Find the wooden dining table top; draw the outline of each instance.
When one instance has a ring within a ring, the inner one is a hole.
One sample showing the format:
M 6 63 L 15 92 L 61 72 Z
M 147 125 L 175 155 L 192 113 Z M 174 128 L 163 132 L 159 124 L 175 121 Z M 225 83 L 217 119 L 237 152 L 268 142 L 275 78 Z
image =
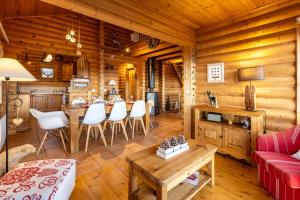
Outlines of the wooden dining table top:
M 86 111 L 90 104 L 85 104 L 81 105 L 75 104 L 63 104 L 62 106 L 62 110 L 66 112 L 69 110 Z M 105 105 L 106 113 L 110 113 L 114 104 L 112 103 L 105 103 Z M 132 109 L 133 103 L 134 102 L 126 102 L 126 106 L 128 112 L 129 111 Z

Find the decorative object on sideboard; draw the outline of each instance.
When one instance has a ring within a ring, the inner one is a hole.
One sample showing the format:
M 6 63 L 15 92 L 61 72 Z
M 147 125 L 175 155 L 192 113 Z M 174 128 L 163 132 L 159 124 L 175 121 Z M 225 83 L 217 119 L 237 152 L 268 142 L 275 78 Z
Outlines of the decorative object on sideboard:
M 166 160 L 167 159 L 171 158 L 189 149 L 189 146 L 187 142 L 182 134 L 179 134 L 177 138 L 174 136 L 169 139 L 166 139 L 161 143 L 156 152 L 156 155 Z
M 6 135 L 5 140 L 6 146 L 6 172 L 8 172 L 8 167 L 9 169 L 8 162 L 8 124 L 9 116 L 8 118 L 9 111 L 9 107 L 8 105 L 10 100 L 9 99 L 8 91 L 9 87 L 9 81 L 16 81 L 14 82 L 23 81 L 35 81 L 36 79 L 20 64 L 17 60 L 9 58 L 0 58 L 0 81 L 5 81 L 6 83 L 6 91 L 5 89 L 6 99 L 5 103 L 6 107 L 5 109 L 6 125 L 6 130 L 5 128 Z
M 242 125 L 243 128 L 245 129 L 249 129 L 250 127 L 250 119 L 249 121 L 248 117 L 242 117 L 240 121 Z
M 212 93 L 209 89 L 206 93 L 208 97 L 209 103 L 208 105 L 214 107 L 218 108 L 219 107 L 218 104 L 217 97 L 214 95 Z
M 224 83 L 224 63 L 214 63 L 210 64 L 207 64 L 207 82 L 210 83 Z
M 23 104 L 23 100 L 20 98 L 19 97 L 18 93 L 17 96 L 15 98 L 14 106 L 16 109 L 17 116 L 12 121 L 16 126 L 20 126 L 23 122 L 23 119 L 19 117 L 19 110 L 20 108 Z
M 248 81 L 251 83 L 245 87 L 245 106 L 246 110 L 251 111 L 255 111 L 256 109 L 256 94 L 255 87 L 251 82 L 255 80 L 264 80 L 265 78 L 264 71 L 264 67 L 260 66 L 262 67 L 254 67 L 244 68 L 238 69 L 238 80 L 241 81 Z

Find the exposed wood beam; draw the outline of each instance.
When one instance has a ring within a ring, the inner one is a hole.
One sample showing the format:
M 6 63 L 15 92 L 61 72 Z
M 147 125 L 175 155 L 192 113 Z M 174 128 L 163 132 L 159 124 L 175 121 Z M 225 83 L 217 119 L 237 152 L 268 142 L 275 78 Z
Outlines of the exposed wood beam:
M 223 21 L 209 26 L 210 27 L 203 27 L 199 28 L 197 32 L 199 33 L 203 33 L 217 29 L 227 26 L 231 24 L 240 22 L 265 14 L 281 9 L 287 7 L 294 5 L 299 3 L 299 0 L 280 0 L 270 4 L 254 9 L 248 12 L 245 12 L 239 15 L 237 15 L 229 19 Z
M 182 57 L 182 52 L 176 52 L 178 53 L 174 53 L 166 55 L 161 56 L 156 59 L 157 60 L 166 60 L 175 58 L 179 58 Z
M 173 64 L 182 63 L 183 61 L 183 59 L 181 58 L 175 58 L 173 59 L 168 60 L 162 62 L 165 64 Z
M 0 40 L 2 38 L 5 42 L 9 43 L 9 41 L 4 29 L 1 22 L 0 23 Z
M 160 43 L 155 49 L 149 49 L 147 45 L 148 44 L 144 44 L 142 47 L 141 45 L 137 45 L 137 47 L 133 46 L 132 48 L 132 52 L 131 55 L 134 56 L 139 56 L 150 53 L 163 49 L 175 46 L 174 44 L 169 44 L 171 43 L 162 42 L 164 43 Z
M 179 27 L 171 26 L 167 23 L 169 20 L 163 17 L 159 20 L 155 19 L 150 16 L 145 15 L 142 10 L 138 12 L 113 1 L 105 0 L 41 0 L 44 2 L 60 7 L 100 20 L 134 31 L 142 33 L 162 40 L 168 42 L 182 46 L 190 46 L 194 44 L 195 40 L 194 34 L 194 30 L 188 27 L 183 28 L 179 29 Z
M 175 47 L 168 48 L 163 50 L 159 51 L 144 55 L 143 57 L 142 55 L 142 58 L 146 58 L 155 57 L 161 56 L 165 54 L 168 54 L 176 52 L 182 51 L 182 47 L 175 46 Z

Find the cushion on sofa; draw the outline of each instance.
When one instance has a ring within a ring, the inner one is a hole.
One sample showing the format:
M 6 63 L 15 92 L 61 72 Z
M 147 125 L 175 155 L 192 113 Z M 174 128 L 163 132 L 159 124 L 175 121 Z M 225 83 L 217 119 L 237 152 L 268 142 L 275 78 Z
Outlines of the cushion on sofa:
M 300 161 L 294 158 L 287 154 L 283 154 L 272 152 L 256 151 L 254 157 L 254 158 L 260 166 L 261 167 L 266 169 L 268 173 L 274 174 L 276 178 L 277 178 L 282 182 L 293 188 L 300 188 Z
M 57 199 L 57 195 L 61 195 L 60 190 L 64 189 L 64 193 L 69 193 L 68 195 L 64 195 L 64 199 L 68 199 L 68 197 L 71 193 L 73 189 L 75 180 L 75 162 L 77 161 L 70 159 L 52 159 L 48 160 L 42 160 L 23 163 L 16 166 L 16 168 L 10 171 L 0 179 L 0 199 Z M 69 185 L 70 188 L 61 188 L 65 185 Z M 72 182 L 74 183 L 67 184 L 64 182 Z M 70 178 L 72 175 L 74 178 Z

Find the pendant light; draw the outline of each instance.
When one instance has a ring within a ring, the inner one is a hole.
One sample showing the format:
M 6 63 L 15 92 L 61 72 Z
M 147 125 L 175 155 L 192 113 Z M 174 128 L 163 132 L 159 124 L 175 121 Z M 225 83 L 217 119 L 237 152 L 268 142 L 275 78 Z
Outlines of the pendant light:
M 66 39 L 68 40 L 72 39 L 71 38 L 69 27 L 68 26 L 68 31 L 66 35 Z

